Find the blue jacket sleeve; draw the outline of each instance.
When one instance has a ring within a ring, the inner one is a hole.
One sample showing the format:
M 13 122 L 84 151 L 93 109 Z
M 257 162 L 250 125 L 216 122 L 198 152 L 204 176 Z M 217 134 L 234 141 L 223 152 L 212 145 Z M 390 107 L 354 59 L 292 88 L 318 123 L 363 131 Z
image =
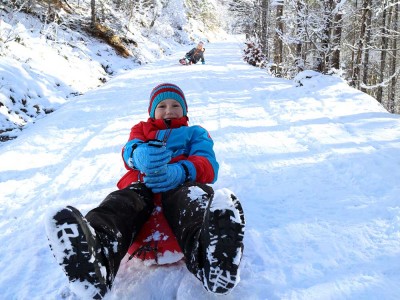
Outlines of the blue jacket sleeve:
M 192 162 L 195 167 L 196 171 L 196 177 L 197 181 L 202 182 L 207 182 L 214 183 L 218 177 L 219 165 L 216 159 L 215 153 L 213 149 L 214 144 L 209 134 L 205 129 L 200 126 L 193 126 L 194 130 L 189 154 L 188 161 Z

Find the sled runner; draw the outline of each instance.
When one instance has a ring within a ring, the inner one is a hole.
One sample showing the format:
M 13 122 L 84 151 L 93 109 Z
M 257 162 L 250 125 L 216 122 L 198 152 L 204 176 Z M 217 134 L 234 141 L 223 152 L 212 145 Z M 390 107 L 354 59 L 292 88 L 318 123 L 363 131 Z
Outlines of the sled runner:
M 143 226 L 128 251 L 129 259 L 135 257 L 143 260 L 146 265 L 160 264 L 159 265 L 175 263 L 183 258 L 183 254 L 174 234 L 171 229 L 162 211 L 161 199 L 161 195 L 155 195 L 155 207 L 150 217 Z

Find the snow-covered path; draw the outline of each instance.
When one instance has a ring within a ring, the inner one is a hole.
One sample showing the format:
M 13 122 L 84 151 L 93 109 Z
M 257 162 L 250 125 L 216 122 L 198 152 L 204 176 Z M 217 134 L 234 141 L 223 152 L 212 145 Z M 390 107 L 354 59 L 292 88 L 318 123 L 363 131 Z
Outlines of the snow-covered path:
M 183 262 L 169 267 L 145 267 L 141 261 L 123 262 L 112 292 L 106 299 L 393 299 L 399 299 L 400 288 L 400 117 L 388 113 L 373 99 L 349 87 L 339 79 L 321 75 L 306 79 L 307 72 L 300 76 L 303 86 L 298 86 L 297 82 L 270 77 L 263 71 L 241 62 L 241 44 L 233 40 L 206 45 L 206 65 L 181 66 L 176 62 L 188 49 L 181 48 L 173 57 L 141 67 L 115 78 L 102 87 L 69 102 L 58 110 L 25 130 L 16 140 L 0 145 L 0 299 L 79 299 L 69 291 L 66 278 L 55 262 L 49 249 L 44 229 L 45 212 L 54 206 L 73 205 L 85 213 L 99 203 L 111 191 L 124 172 L 120 151 L 127 139 L 132 125 L 147 118 L 148 95 L 154 86 L 162 82 L 173 82 L 182 87 L 188 100 L 190 124 L 199 124 L 208 129 L 215 142 L 215 149 L 220 165 L 219 179 L 213 188 L 226 187 L 234 191 L 242 201 L 247 219 L 244 257 L 242 263 L 242 281 L 230 295 L 218 298 L 206 292 L 201 285 L 185 268 Z

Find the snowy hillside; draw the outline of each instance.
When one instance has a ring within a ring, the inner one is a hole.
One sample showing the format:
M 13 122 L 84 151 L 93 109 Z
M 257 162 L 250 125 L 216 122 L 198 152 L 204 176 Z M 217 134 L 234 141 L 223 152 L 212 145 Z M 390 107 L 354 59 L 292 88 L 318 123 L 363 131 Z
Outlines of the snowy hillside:
M 156 84 L 167 81 L 179 84 L 188 98 L 190 124 L 200 124 L 209 130 L 215 142 L 215 151 L 220 164 L 220 173 L 215 188 L 227 187 L 235 192 L 243 203 L 247 221 L 244 256 L 241 266 L 241 281 L 229 296 L 216 297 L 206 292 L 201 285 L 186 269 L 182 262 L 168 267 L 145 267 L 140 260 L 123 261 L 112 291 L 105 299 L 398 299 L 400 292 L 400 116 L 387 113 L 373 98 L 347 86 L 341 79 L 305 72 L 292 81 L 269 77 L 264 71 L 245 64 L 241 59 L 242 42 L 233 41 L 206 44 L 206 65 L 180 66 L 176 61 L 189 49 L 179 47 L 173 56 L 119 75 L 101 87 L 73 99 L 22 132 L 17 139 L 0 145 L 0 294 L 2 299 L 79 299 L 70 291 L 66 278 L 50 252 L 44 230 L 44 219 L 47 211 L 56 206 L 73 205 L 85 213 L 104 199 L 124 173 L 120 151 L 127 139 L 132 125 L 147 118 L 148 95 Z

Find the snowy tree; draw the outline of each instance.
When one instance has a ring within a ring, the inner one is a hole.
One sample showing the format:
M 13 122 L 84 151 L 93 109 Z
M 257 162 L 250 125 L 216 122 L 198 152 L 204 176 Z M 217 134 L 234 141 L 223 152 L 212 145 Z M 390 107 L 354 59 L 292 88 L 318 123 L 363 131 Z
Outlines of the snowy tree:
M 389 0 L 385 0 L 383 1 L 382 2 L 382 8 L 381 6 L 382 14 L 382 18 L 381 39 L 381 43 L 382 47 L 381 51 L 380 60 L 379 81 L 383 82 L 385 78 L 385 73 L 387 69 L 387 62 L 388 44 L 389 40 L 388 36 L 389 28 L 388 30 L 389 21 L 387 16 L 388 14 L 388 8 Z M 376 97 L 378 101 L 378 102 L 382 103 L 383 93 L 383 86 L 380 84 L 377 89 L 377 93 Z
M 277 1 L 273 1 L 272 6 L 275 7 L 276 11 L 276 18 L 275 16 L 276 21 L 274 39 L 274 73 L 279 77 L 283 76 L 282 75 L 283 49 L 283 44 L 282 37 L 284 30 L 283 9 L 284 11 L 284 1 L 280 1 L 276 0 Z
M 388 91 L 388 103 L 387 107 L 389 112 L 400 112 L 400 102 L 398 98 L 397 103 L 397 109 L 396 106 L 396 94 L 399 99 L 399 88 L 397 84 L 400 74 L 400 70 L 397 69 L 399 64 L 398 63 L 399 58 L 398 55 L 399 52 L 397 48 L 399 44 L 398 41 L 400 37 L 399 30 L 399 9 L 400 5 L 398 1 L 391 6 L 390 13 L 392 20 L 393 27 L 392 29 L 395 35 L 391 42 L 391 64 L 390 62 L 391 67 L 390 69 L 391 79 Z

